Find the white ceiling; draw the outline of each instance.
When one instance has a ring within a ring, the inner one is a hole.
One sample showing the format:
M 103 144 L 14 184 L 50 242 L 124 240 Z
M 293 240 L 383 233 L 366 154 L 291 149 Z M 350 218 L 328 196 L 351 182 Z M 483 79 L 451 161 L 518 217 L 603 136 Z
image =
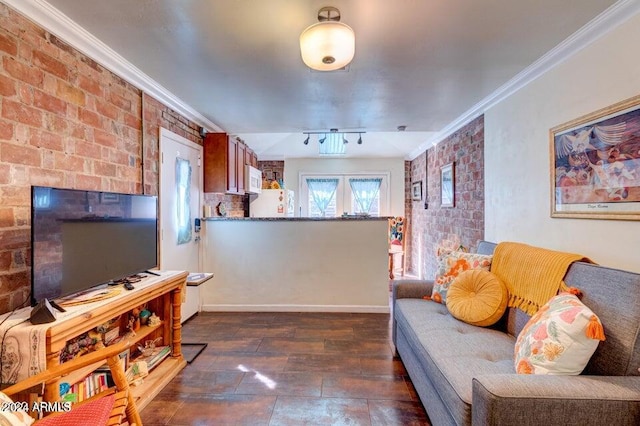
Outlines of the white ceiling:
M 348 156 L 364 157 L 373 156 L 410 158 L 420 148 L 475 112 L 480 112 L 491 96 L 544 55 L 613 5 L 615 0 L 347 0 L 47 0 L 53 6 L 203 116 L 206 122 L 246 140 L 262 159 L 317 156 L 317 142 L 303 145 L 303 131 L 323 131 L 333 128 L 348 131 L 365 131 L 362 145 L 356 145 L 357 134 L 347 148 Z M 300 32 L 316 21 L 317 11 L 327 4 L 341 9 L 342 21 L 354 29 L 356 36 L 356 55 L 347 72 L 311 72 L 301 61 L 298 42 Z M 407 132 L 395 131 L 398 125 L 407 125 Z M 44 0 L 26 1 L 46 5 Z

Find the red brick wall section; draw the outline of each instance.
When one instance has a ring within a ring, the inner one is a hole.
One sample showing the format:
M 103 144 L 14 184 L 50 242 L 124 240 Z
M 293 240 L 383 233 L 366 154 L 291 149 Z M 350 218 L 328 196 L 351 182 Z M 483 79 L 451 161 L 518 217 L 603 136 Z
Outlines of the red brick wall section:
M 407 185 L 407 215 L 410 219 L 410 238 L 407 242 L 408 251 L 407 268 L 411 274 L 432 279 L 437 269 L 436 252 L 437 247 L 443 240 L 458 238 L 461 244 L 475 251 L 478 243 L 484 236 L 484 116 L 480 116 L 469 123 L 428 151 L 411 161 L 409 176 L 411 181 Z M 440 184 L 440 167 L 455 161 L 455 206 L 451 208 L 441 207 Z M 412 201 L 409 193 L 410 183 L 422 180 L 423 186 L 423 201 Z M 425 179 L 428 185 L 427 192 L 428 209 L 424 209 Z M 425 169 L 425 153 L 429 159 Z
M 30 288 L 30 186 L 35 185 L 131 193 L 142 193 L 141 133 L 142 129 L 141 91 L 0 2 L 0 313 L 13 309 L 27 299 Z M 146 108 L 145 115 L 145 193 L 158 193 L 158 125 L 162 126 L 199 143 L 196 126 L 149 97 L 145 97 Z
M 204 205 L 211 206 L 213 216 L 220 216 L 217 207 L 221 202 L 226 210 L 226 217 L 244 217 L 244 210 L 243 197 L 244 196 L 218 193 L 204 193 Z
M 263 179 L 268 181 L 284 179 L 284 168 L 285 162 L 282 160 L 277 160 L 273 161 L 258 161 L 258 169 L 263 172 Z

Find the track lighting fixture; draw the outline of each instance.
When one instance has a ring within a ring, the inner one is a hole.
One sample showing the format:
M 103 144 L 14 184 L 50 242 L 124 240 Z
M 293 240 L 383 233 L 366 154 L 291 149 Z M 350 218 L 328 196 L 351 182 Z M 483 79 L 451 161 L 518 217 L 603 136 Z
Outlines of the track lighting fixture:
M 306 139 L 304 139 L 304 146 L 309 144 L 310 135 L 318 135 L 319 151 L 320 155 L 338 155 L 345 154 L 346 150 L 346 146 L 349 142 L 346 135 L 351 134 L 358 134 L 359 136 L 357 142 L 358 146 L 362 144 L 362 134 L 367 132 L 347 131 L 340 131 L 336 128 L 332 128 L 328 131 L 317 131 L 303 132 L 303 135 L 306 135 Z

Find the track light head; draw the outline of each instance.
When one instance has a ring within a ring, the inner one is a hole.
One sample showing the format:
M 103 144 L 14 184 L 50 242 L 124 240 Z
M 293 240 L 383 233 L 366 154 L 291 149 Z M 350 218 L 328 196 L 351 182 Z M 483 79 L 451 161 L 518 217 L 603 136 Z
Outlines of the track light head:
M 347 135 L 356 134 L 358 135 L 357 144 L 362 146 L 362 134 L 367 132 L 365 131 L 341 131 L 337 128 L 331 128 L 327 131 L 305 131 L 301 133 L 306 137 L 303 141 L 304 146 L 309 144 L 311 135 L 317 135 L 318 139 L 320 155 L 338 155 L 345 154 L 346 146 L 351 142 L 347 139 Z

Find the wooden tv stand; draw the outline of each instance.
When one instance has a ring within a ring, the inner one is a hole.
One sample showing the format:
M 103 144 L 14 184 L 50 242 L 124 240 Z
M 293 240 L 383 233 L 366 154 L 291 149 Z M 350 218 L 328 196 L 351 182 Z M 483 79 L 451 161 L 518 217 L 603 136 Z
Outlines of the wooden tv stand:
M 163 271 L 160 276 L 148 276 L 140 282 L 134 284 L 134 291 L 123 290 L 118 296 L 97 302 L 91 302 L 91 309 L 80 307 L 67 308 L 67 312 L 61 314 L 48 330 L 46 336 L 46 346 L 47 368 L 60 364 L 60 354 L 66 345 L 67 341 L 83 334 L 115 318 L 121 318 L 120 330 L 123 335 L 127 316 L 134 308 L 145 305 L 161 319 L 160 324 L 155 326 L 142 326 L 130 340 L 132 353 L 138 344 L 161 337 L 162 345 L 171 345 L 171 355 L 150 372 L 141 385 L 130 387 L 138 408 L 142 410 L 187 364 L 181 352 L 181 314 L 182 292 L 186 284 L 187 271 Z M 102 363 L 98 363 L 75 371 L 62 379 L 48 384 L 45 389 L 44 398 L 48 401 L 59 401 L 58 391 L 60 382 L 75 383 L 81 381 Z

